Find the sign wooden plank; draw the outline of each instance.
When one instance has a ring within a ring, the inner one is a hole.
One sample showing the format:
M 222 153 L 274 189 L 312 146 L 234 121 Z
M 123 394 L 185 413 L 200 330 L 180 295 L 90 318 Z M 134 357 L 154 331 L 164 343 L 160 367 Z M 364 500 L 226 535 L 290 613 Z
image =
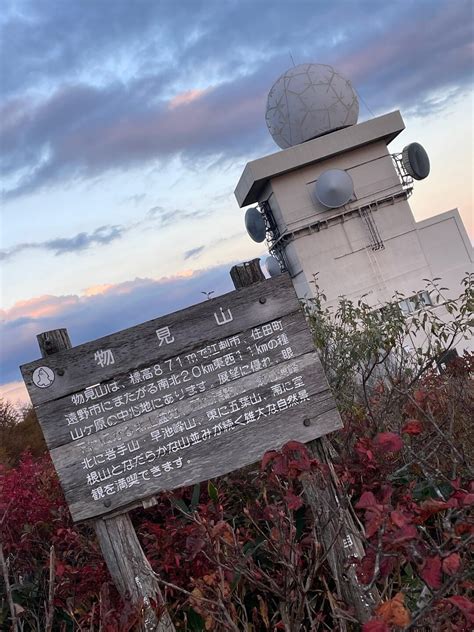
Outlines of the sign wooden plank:
M 21 367 L 22 374 L 33 404 L 37 405 L 104 381 L 111 380 L 119 373 L 138 367 L 160 362 L 198 347 L 203 348 L 211 344 L 263 323 L 267 323 L 299 310 L 299 303 L 288 275 L 281 276 L 255 285 L 243 290 L 231 292 L 222 296 L 139 325 L 57 353 L 49 357 L 47 363 L 42 359 L 27 364 Z M 50 371 L 39 372 L 45 365 Z
M 312 345 L 311 336 L 289 278 L 284 275 L 247 288 L 51 356 L 21 367 L 24 378 L 36 409 L 74 520 L 81 520 L 128 509 L 133 504 L 162 490 L 190 484 L 220 475 L 256 461 L 269 449 L 279 447 L 290 439 L 307 442 L 342 426 L 318 357 Z
M 137 423 L 136 419 L 146 413 L 154 412 L 155 416 L 170 417 L 169 406 L 208 392 L 214 387 L 233 382 L 244 375 L 257 373 L 267 366 L 283 362 L 282 350 L 291 338 L 291 348 L 295 357 L 312 348 L 311 335 L 304 319 L 291 315 L 282 317 L 280 335 L 273 337 L 264 336 L 254 341 L 249 335 L 247 340 L 241 335 L 196 348 L 158 363 L 154 362 L 115 374 L 113 379 L 37 406 L 38 415 L 43 420 L 42 427 L 49 449 L 54 448 L 87 436 L 89 443 L 94 443 L 94 434 L 107 428 L 124 426 L 128 423 Z

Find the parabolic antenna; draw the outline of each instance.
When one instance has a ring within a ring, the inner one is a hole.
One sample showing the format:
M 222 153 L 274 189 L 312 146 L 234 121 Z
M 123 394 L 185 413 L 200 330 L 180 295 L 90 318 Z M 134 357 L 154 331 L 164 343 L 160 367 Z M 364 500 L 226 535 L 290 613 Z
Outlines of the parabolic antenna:
M 408 145 L 403 149 L 402 156 L 402 163 L 408 174 L 416 180 L 421 180 L 427 177 L 430 172 L 430 161 L 427 153 L 421 144 L 414 142 Z
M 353 182 L 351 177 L 346 171 L 338 169 L 331 169 L 322 173 L 316 182 L 314 192 L 317 199 L 322 205 L 328 208 L 336 208 L 344 205 L 350 200 L 353 194 L 354 190 Z
M 265 265 L 267 270 L 271 278 L 281 275 L 281 270 L 280 265 L 277 259 L 273 256 L 269 256 L 265 261 Z
M 252 207 L 247 210 L 245 216 L 245 224 L 247 231 L 249 235 L 254 241 L 259 243 L 265 240 L 266 233 L 266 229 L 264 219 L 262 215 L 256 207 Z

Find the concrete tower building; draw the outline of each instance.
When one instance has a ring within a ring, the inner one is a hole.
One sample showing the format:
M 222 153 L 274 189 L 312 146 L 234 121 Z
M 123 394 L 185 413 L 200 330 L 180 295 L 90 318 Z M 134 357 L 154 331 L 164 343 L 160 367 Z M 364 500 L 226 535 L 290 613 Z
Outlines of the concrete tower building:
M 358 102 L 351 85 L 330 66 L 303 64 L 288 71 L 276 82 L 269 94 L 266 119 L 270 132 L 282 150 L 247 164 L 235 190 L 235 195 L 240 207 L 257 204 L 257 208 L 247 210 L 246 223 L 252 238 L 262 242 L 266 236 L 270 252 L 291 275 L 298 297 L 307 298 L 313 296 L 315 274 L 329 304 L 336 304 L 340 295 L 355 299 L 364 295 L 374 307 L 391 299 L 396 290 L 409 297 L 425 286 L 423 279 L 441 277 L 453 298 L 461 292 L 460 282 L 466 272 L 472 270 L 473 250 L 457 209 L 416 223 L 408 201 L 415 180 L 428 177 L 430 161 L 421 145 L 414 143 L 407 146 L 402 154 L 391 154 L 388 146 L 405 128 L 401 114 L 397 111 L 357 124 Z M 414 309 L 415 302 L 406 301 L 400 305 L 406 312 Z M 417 299 L 429 303 L 430 297 L 424 292 Z

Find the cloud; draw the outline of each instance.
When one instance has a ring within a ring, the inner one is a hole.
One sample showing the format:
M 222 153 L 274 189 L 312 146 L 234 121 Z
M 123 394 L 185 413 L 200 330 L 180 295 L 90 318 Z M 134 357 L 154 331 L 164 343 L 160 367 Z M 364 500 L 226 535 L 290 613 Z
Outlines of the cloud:
M 106 245 L 122 237 L 126 230 L 123 226 L 113 225 L 99 227 L 91 233 L 81 232 L 72 237 L 64 238 L 57 238 L 40 242 L 27 242 L 18 244 L 9 249 L 0 250 L 0 260 L 7 260 L 11 258 L 15 255 L 25 250 L 36 249 L 41 249 L 53 252 L 56 256 L 68 253 L 80 252 L 95 245 Z
M 155 221 L 159 222 L 160 227 L 163 228 L 177 223 L 183 221 L 194 219 L 201 219 L 210 215 L 213 211 L 209 209 L 166 209 L 160 206 L 155 206 L 148 211 L 145 220 Z
M 81 295 L 52 296 L 46 295 L 19 302 L 8 310 L 0 310 L 0 338 L 2 349 L 2 365 L 0 383 L 10 383 L 20 379 L 19 365 L 36 359 L 39 355 L 36 339 L 36 334 L 49 330 L 67 327 L 74 346 L 197 303 L 203 300 L 202 291 L 213 291 L 215 296 L 233 289 L 229 273 L 231 263 L 195 272 L 186 270 L 174 276 L 157 279 L 141 278 L 122 283 L 89 288 Z
M 70 238 L 57 238 L 40 242 L 29 242 L 17 244 L 11 248 L 0 251 L 0 260 L 6 260 L 25 250 L 34 249 L 41 249 L 51 251 L 57 256 L 68 253 L 80 252 L 95 245 L 106 245 L 122 237 L 124 233 L 127 229 L 121 226 L 103 226 L 90 233 L 82 232 Z
M 128 205 L 132 203 L 136 206 L 142 202 L 144 201 L 148 194 L 144 193 L 139 193 L 141 194 L 136 194 L 129 196 L 128 196 L 122 200 L 122 203 Z
M 365 44 L 358 43 L 338 56 L 334 63 L 348 76 L 370 106 L 380 112 L 398 106 L 405 112 L 425 116 L 436 112 L 447 105 L 456 95 L 467 92 L 472 84 L 472 50 L 473 46 L 472 7 L 468 1 L 453 3 L 419 3 L 410 14 L 410 20 L 404 20 L 403 29 L 395 23 L 389 35 L 385 27 L 366 40 Z M 400 22 L 400 16 L 394 16 L 396 22 Z M 445 101 L 440 95 L 448 97 Z
M 189 250 L 184 253 L 184 260 L 197 257 L 205 248 L 205 246 L 200 246 Z
M 1 169 L 10 184 L 4 195 L 6 200 L 69 180 L 95 177 L 108 171 L 164 162 L 178 156 L 186 166 L 200 168 L 211 165 L 221 169 L 229 162 L 251 158 L 273 147 L 264 123 L 265 100 L 270 85 L 290 64 L 289 50 L 298 64 L 307 61 L 330 63 L 347 75 L 373 110 L 380 112 L 400 107 L 423 116 L 445 106 L 437 95 L 462 93 L 471 82 L 472 6 L 469 0 L 450 3 L 436 1 L 389 3 L 375 1 L 318 3 L 318 11 L 310 2 L 259 4 L 259 19 L 248 19 L 255 10 L 254 2 L 205 2 L 155 3 L 147 1 L 64 5 L 60 0 L 44 0 L 40 11 L 34 2 L 24 2 L 24 11 L 7 11 L 4 20 L 4 54 L 14 61 L 2 76 L 5 99 L 0 116 L 3 120 Z M 104 30 L 104 21 L 113 26 Z
M 243 155 L 259 134 L 258 125 L 264 106 L 264 91 L 246 87 L 248 78 L 230 86 L 226 85 L 216 88 L 199 99 L 169 109 L 166 102 L 152 103 L 140 99 L 133 88 L 117 84 L 101 89 L 85 85 L 62 85 L 47 100 L 17 103 L 16 112 L 5 124 L 0 140 L 3 150 L 2 168 L 6 177 L 22 172 L 15 185 L 4 193 L 4 200 L 35 191 L 45 185 L 56 183 L 60 180 L 93 177 L 111 170 L 130 168 L 148 162 L 157 162 L 179 155 L 196 166 L 220 155 Z M 8 103 L 3 106 L 3 113 L 13 107 Z
M 206 90 L 201 90 L 195 89 L 193 90 L 189 90 L 177 95 L 170 100 L 168 106 L 171 109 L 191 103 L 202 97 L 206 92 Z
M 164 228 L 183 220 L 202 218 L 208 215 L 213 211 L 205 210 L 194 210 L 166 209 L 160 206 L 155 206 L 149 210 L 143 218 L 127 225 L 110 225 L 102 226 L 89 233 L 81 232 L 71 237 L 60 237 L 44 241 L 19 243 L 7 249 L 0 250 L 0 261 L 7 261 L 23 251 L 35 249 L 40 249 L 52 252 L 56 256 L 73 253 L 78 253 L 95 246 L 104 246 L 123 237 L 127 233 L 138 228 L 152 224 Z
M 21 380 L 0 385 L 0 398 L 6 400 L 12 404 L 16 406 L 22 407 L 26 405 L 32 405 L 25 385 L 23 381 Z

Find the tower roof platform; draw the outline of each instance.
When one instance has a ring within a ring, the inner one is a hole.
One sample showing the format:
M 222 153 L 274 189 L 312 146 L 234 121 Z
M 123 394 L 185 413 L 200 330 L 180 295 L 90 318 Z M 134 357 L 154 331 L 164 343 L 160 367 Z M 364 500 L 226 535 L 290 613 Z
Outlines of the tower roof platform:
M 362 123 L 350 126 L 247 163 L 234 192 L 235 196 L 240 207 L 258 202 L 258 196 L 269 180 L 278 176 L 372 143 L 383 140 L 387 145 L 405 129 L 405 125 L 399 110 L 371 119 Z

